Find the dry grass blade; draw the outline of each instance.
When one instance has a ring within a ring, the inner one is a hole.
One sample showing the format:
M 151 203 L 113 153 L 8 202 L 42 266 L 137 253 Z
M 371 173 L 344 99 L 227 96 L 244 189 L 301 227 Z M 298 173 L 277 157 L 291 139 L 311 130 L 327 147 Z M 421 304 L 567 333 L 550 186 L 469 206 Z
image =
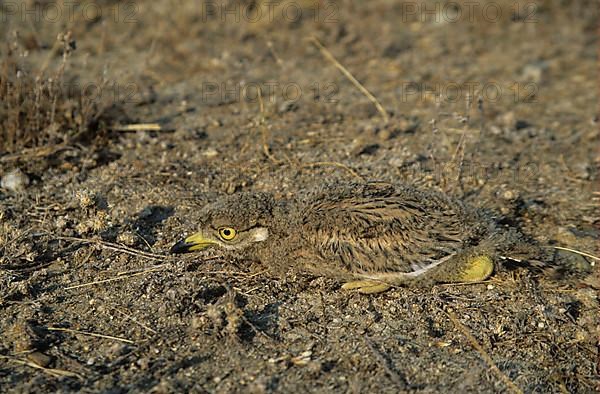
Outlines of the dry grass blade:
M 282 163 L 281 161 L 276 159 L 271 153 L 268 143 L 267 130 L 265 123 L 266 122 L 265 111 L 264 105 L 262 97 L 262 90 L 259 88 L 257 92 L 257 95 L 259 103 L 260 117 L 259 122 L 259 127 L 261 131 L 262 141 L 262 146 L 263 152 L 271 162 L 277 165 Z
M 111 130 L 116 131 L 126 132 L 149 131 L 165 131 L 160 124 L 156 123 L 142 123 L 138 124 L 116 125 L 111 126 Z
M 30 50 L 18 37 L 18 33 L 11 34 L 12 39 L 6 42 L 6 48 L 0 47 L 0 153 L 2 162 L 11 162 L 21 160 L 45 159 L 69 145 L 103 136 L 106 130 L 105 123 L 114 117 L 108 111 L 115 104 L 106 98 L 102 98 L 72 84 L 74 75 L 67 73 L 73 52 L 76 48 L 75 39 L 70 30 L 59 34 L 42 65 L 32 59 L 28 54 Z M 106 88 L 107 80 L 101 76 L 93 92 L 101 91 Z M 63 56 L 55 67 L 50 67 L 59 53 Z
M 54 239 L 95 244 L 107 249 L 124 253 L 139 257 L 161 261 L 172 260 L 170 256 L 161 255 L 153 253 L 147 252 L 142 251 L 124 246 L 105 241 L 95 239 L 91 239 L 72 237 L 65 237 L 59 236 Z
M 465 336 L 471 345 L 480 355 L 494 374 L 503 381 L 509 390 L 514 393 L 523 394 L 523 392 L 513 381 L 496 366 L 493 360 L 483 347 L 475 338 L 471 333 L 466 326 L 463 325 L 452 311 L 447 311 L 448 315 L 457 329 Z
M 47 330 L 50 331 L 59 331 L 88 336 L 107 339 L 114 340 L 130 344 L 135 344 L 135 342 L 131 340 L 125 338 L 107 335 L 100 334 L 89 332 L 83 331 L 64 328 L 58 327 L 48 327 Z
M 120 310 L 116 308 L 114 308 L 114 312 L 115 311 L 122 315 L 129 320 L 137 324 L 141 327 L 154 334 L 155 334 L 159 333 L 157 331 L 142 323 L 137 320 L 131 315 Z
M 50 368 L 46 368 L 30 361 L 23 360 L 16 358 L 0 355 L 3 358 L 11 362 L 21 365 L 29 366 L 30 367 L 41 370 L 46 373 L 54 377 L 60 378 L 61 377 L 77 378 L 78 379 L 84 380 L 83 376 L 74 372 L 69 371 L 60 369 Z
M 80 288 L 87 287 L 95 285 L 123 280 L 133 277 L 143 275 L 148 273 L 160 271 L 166 268 L 162 265 L 129 275 L 122 275 L 115 277 L 97 281 L 90 282 L 82 284 L 70 286 L 65 288 L 65 290 L 70 290 Z
M 45 158 L 49 156 L 53 155 L 62 151 L 77 150 L 77 148 L 62 144 L 61 145 L 51 146 L 47 146 L 25 149 L 23 149 L 19 152 L 10 154 L 0 157 L 0 162 L 6 163 L 10 162 L 31 160 L 41 158 Z
M 562 250 L 577 254 L 583 256 L 593 259 L 597 261 L 600 261 L 600 257 L 584 252 L 569 248 L 556 246 L 553 246 L 554 249 Z
M 163 269 L 164 268 L 170 267 L 170 263 L 166 263 L 164 264 L 156 265 L 149 268 L 142 268 L 125 271 L 121 271 L 117 273 L 117 276 L 129 275 L 131 274 L 146 273 L 150 272 L 159 271 Z
M 365 336 L 365 341 L 370 351 L 372 352 L 379 364 L 381 364 L 386 372 L 399 389 L 403 390 L 407 390 L 407 385 L 404 379 L 397 373 L 393 370 L 389 364 L 389 362 L 383 354 L 377 349 L 375 345 L 371 339 Z
M 346 69 L 316 37 L 312 37 L 311 40 L 315 46 L 319 49 L 323 56 L 338 68 L 346 78 L 366 96 L 374 105 L 384 120 L 386 124 L 389 122 L 389 117 L 386 111 L 374 95 L 367 90 L 350 72 Z
M 337 162 L 314 162 L 312 163 L 307 163 L 302 165 L 302 167 L 308 168 L 312 168 L 322 166 L 333 166 L 341 168 L 347 171 L 352 175 L 364 182 L 365 180 L 366 179 L 349 167 L 341 163 Z

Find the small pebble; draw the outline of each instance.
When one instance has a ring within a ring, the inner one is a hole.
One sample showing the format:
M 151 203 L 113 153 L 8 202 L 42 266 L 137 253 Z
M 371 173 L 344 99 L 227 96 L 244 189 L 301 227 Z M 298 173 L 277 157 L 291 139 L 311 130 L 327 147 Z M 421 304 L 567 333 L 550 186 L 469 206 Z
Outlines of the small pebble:
M 389 165 L 393 167 L 398 167 L 398 168 L 402 167 L 405 163 L 405 162 L 403 159 L 396 157 L 393 158 L 389 160 Z
M 218 152 L 216 149 L 212 148 L 208 148 L 202 152 L 202 155 L 208 158 L 213 158 L 217 156 L 218 156 Z
M 47 355 L 38 351 L 36 351 L 27 355 L 27 359 L 37 365 L 45 368 L 49 366 L 53 360 L 53 357 Z
M 510 190 L 506 190 L 505 192 L 504 190 L 503 196 L 502 194 L 503 199 L 507 200 L 511 200 L 515 198 L 515 194 L 514 192 Z
M 14 192 L 20 192 L 24 190 L 29 184 L 29 177 L 18 168 L 16 168 L 3 176 L 0 182 L 0 186 L 4 189 Z
M 549 67 L 549 63 L 542 61 L 537 62 L 528 64 L 523 68 L 521 73 L 521 77 L 524 82 L 528 82 L 537 84 L 541 82 L 543 78 Z

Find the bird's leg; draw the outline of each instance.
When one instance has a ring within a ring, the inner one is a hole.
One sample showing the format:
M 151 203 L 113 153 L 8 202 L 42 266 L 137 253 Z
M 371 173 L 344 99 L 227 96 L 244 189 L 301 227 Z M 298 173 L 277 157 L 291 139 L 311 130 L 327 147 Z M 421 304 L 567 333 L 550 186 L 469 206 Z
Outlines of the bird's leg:
M 456 276 L 452 281 L 461 282 L 476 282 L 485 280 L 491 275 L 494 269 L 494 264 L 491 258 L 485 255 L 470 257 L 465 263 L 463 269 L 458 272 Z
M 342 287 L 342 289 L 347 290 L 356 290 L 362 294 L 373 294 L 383 292 L 387 290 L 391 287 L 389 284 L 380 281 L 368 280 L 359 280 L 345 283 Z
M 494 264 L 491 258 L 486 255 L 477 255 L 462 259 L 461 258 L 460 263 L 449 266 L 450 272 L 446 269 L 440 272 L 436 273 L 431 278 L 433 282 L 450 283 L 479 282 L 488 278 L 493 272 L 494 268 Z M 372 273 L 362 276 L 366 279 L 346 283 L 342 288 L 347 290 L 358 289 L 359 293 L 370 294 L 384 291 L 392 287 L 388 283 L 399 285 L 417 280 L 427 272 L 452 258 L 455 254 L 445 257 L 419 270 L 406 273 L 397 272 L 393 273 Z

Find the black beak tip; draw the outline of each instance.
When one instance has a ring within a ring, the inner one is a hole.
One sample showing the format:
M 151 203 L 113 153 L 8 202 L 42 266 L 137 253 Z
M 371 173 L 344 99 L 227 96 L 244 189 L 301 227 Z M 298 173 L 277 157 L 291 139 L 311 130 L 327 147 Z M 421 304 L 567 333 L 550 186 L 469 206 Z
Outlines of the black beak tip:
M 170 252 L 170 253 L 175 254 L 179 254 L 189 252 L 189 248 L 193 245 L 187 243 L 183 240 L 181 240 L 171 247 Z

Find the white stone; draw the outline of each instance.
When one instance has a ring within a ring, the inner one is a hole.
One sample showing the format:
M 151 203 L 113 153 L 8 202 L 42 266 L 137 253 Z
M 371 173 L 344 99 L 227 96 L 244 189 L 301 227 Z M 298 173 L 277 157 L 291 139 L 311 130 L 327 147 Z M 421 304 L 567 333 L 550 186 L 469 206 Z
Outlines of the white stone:
M 29 184 L 29 177 L 18 168 L 16 168 L 3 176 L 0 182 L 0 187 L 7 190 L 14 192 L 19 192 L 24 190 Z

